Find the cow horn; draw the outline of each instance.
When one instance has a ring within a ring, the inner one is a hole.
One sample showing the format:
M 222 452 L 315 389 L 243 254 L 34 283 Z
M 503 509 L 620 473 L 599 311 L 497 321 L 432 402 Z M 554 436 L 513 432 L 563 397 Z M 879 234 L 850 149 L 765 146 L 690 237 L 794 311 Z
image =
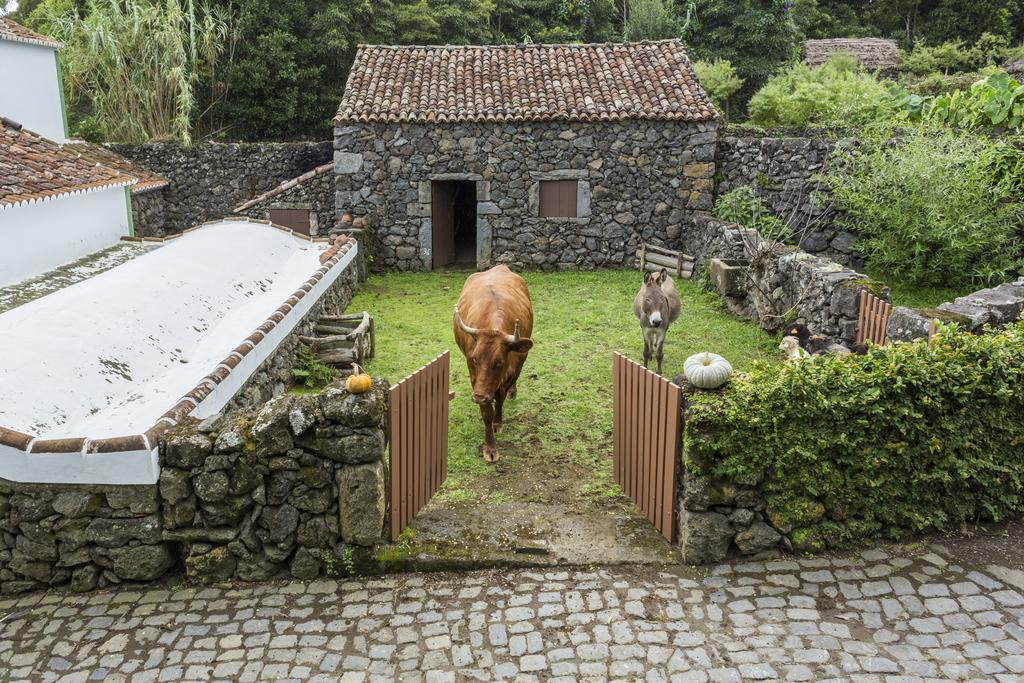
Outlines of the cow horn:
M 460 315 L 458 307 L 456 305 L 454 314 L 455 320 L 459 328 L 465 333 L 469 335 L 474 337 L 478 334 L 478 330 L 469 326 L 465 324 Z
M 514 331 L 513 335 L 506 335 L 507 342 L 511 344 L 517 344 L 520 340 L 520 320 L 516 318 L 515 322 Z

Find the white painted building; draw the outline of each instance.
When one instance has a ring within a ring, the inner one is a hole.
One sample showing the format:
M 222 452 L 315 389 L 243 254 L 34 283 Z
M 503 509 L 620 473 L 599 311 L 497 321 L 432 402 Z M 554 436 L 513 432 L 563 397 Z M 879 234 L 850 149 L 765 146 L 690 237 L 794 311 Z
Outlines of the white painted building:
M 115 243 L 122 237 L 133 234 L 130 188 L 136 178 L 84 158 L 73 150 L 0 120 L 0 286 L 4 286 L 42 273 Z
M 68 139 L 67 121 L 63 98 L 58 50 L 61 44 L 5 18 L 0 16 L 0 115 L 19 123 L 25 128 L 55 142 L 62 143 Z

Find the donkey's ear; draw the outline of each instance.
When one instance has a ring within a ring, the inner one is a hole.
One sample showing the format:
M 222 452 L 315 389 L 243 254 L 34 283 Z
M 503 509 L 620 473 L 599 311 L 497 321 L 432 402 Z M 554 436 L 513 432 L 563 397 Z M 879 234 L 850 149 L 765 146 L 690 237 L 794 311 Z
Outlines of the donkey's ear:
M 663 267 L 660 271 L 659 274 L 659 280 L 662 282 L 666 282 L 669 276 L 667 269 Z
M 652 284 L 654 275 L 654 273 L 650 272 L 645 272 L 644 275 L 644 284 L 648 285 Z

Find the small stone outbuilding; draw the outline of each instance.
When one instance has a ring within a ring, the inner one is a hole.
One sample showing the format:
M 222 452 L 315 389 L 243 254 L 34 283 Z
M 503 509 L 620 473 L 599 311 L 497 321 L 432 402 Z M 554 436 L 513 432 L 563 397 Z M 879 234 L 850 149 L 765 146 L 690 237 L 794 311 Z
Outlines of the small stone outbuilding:
M 573 269 L 632 265 L 638 246 L 645 241 L 675 248 L 694 214 L 712 209 L 718 115 L 698 82 L 682 42 L 669 40 L 619 44 L 400 47 L 360 46 L 335 121 L 336 215 L 366 216 L 373 231 L 371 253 L 377 267 L 406 270 L 464 265 L 482 268 L 497 263 L 541 269 Z
M 833 38 L 827 39 L 806 40 L 800 45 L 804 64 L 810 66 L 819 66 L 826 63 L 837 53 L 845 53 L 856 59 L 863 68 L 869 71 L 879 71 L 883 76 L 893 78 L 899 74 L 899 47 L 895 40 L 878 38 Z

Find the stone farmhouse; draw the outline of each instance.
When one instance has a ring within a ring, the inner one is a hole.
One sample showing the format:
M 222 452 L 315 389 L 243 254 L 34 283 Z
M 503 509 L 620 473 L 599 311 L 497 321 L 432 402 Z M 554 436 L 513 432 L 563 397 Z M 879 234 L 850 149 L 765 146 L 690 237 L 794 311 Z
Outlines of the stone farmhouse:
M 673 240 L 693 215 L 712 209 L 718 116 L 695 75 L 683 44 L 677 40 L 616 44 L 477 46 L 360 46 L 335 121 L 336 216 L 365 217 L 373 230 L 371 252 L 377 266 L 405 270 L 463 265 L 482 267 L 495 263 L 546 269 L 573 269 L 630 265 L 641 242 Z

